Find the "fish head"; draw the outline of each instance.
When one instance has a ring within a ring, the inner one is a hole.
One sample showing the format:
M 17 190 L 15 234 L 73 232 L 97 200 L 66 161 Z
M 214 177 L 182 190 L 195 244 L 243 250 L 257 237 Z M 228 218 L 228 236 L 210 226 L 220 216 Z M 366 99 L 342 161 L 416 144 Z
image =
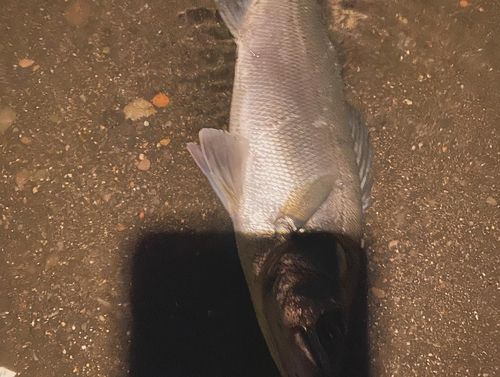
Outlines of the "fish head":
M 350 268 L 347 264 L 348 260 L 345 256 L 345 250 L 336 238 L 329 235 L 318 235 L 304 234 L 291 237 L 289 241 L 282 245 L 282 249 L 279 253 L 280 257 L 268 271 L 263 298 L 261 325 L 272 355 L 282 375 L 292 377 L 310 377 L 337 376 L 341 374 L 348 328 L 352 284 L 346 284 L 347 272 Z

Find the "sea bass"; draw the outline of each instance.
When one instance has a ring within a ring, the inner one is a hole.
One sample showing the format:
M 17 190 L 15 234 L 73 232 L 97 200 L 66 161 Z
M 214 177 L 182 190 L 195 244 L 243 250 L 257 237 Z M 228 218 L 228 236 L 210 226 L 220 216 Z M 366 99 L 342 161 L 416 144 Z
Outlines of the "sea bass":
M 291 377 L 336 376 L 342 371 L 342 353 L 349 328 L 351 306 L 360 270 L 361 242 L 363 234 L 364 208 L 368 203 L 371 180 L 369 176 L 372 157 L 367 128 L 346 101 L 335 49 L 328 36 L 322 7 L 317 0 L 214 0 L 221 15 L 237 43 L 237 60 L 230 116 L 229 131 L 206 128 L 199 132 L 200 144 L 188 143 L 188 149 L 231 216 L 236 234 L 239 254 L 259 323 L 270 351 L 282 375 Z

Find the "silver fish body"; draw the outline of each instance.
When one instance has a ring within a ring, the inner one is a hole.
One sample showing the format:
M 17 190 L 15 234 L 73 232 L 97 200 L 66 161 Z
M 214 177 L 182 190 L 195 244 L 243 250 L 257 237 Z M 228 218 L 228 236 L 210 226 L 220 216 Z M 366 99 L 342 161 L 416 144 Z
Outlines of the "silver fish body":
M 359 264 L 360 243 L 363 232 L 363 206 L 367 203 L 370 187 L 369 173 L 371 158 L 367 129 L 346 102 L 335 49 L 329 39 L 322 15 L 323 10 L 316 0 L 216 0 L 219 11 L 236 40 L 238 51 L 230 118 L 229 132 L 211 129 L 200 130 L 200 145 L 189 143 L 188 148 L 231 216 L 237 236 L 239 255 L 262 331 L 282 376 L 327 376 L 339 374 L 339 356 L 348 327 L 351 299 L 356 286 Z

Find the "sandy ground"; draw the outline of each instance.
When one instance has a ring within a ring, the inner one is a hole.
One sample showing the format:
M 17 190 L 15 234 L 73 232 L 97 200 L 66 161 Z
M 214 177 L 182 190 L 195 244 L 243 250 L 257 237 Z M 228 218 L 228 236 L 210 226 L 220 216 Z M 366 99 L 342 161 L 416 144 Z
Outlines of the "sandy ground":
M 227 127 L 236 47 L 210 1 L 127 0 L 29 1 L 2 0 L 0 10 L 0 365 L 24 376 L 277 376 L 257 327 L 235 251 L 229 218 L 186 152 L 185 143 L 196 139 L 200 127 Z M 370 362 L 373 376 L 468 376 L 491 377 L 500 375 L 499 349 L 500 155 L 500 9 L 497 1 L 394 1 L 333 1 L 332 35 L 341 48 L 348 97 L 368 121 L 375 150 L 373 204 L 368 213 L 368 230 Z M 151 100 L 160 91 L 168 95 L 170 103 L 145 119 L 125 119 L 124 107 L 138 97 Z

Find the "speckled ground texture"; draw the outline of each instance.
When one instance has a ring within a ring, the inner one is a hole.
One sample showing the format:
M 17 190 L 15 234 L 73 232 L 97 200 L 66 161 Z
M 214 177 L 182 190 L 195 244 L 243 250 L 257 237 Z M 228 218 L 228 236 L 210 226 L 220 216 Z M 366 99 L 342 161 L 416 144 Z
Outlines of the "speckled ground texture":
M 229 218 L 184 148 L 202 127 L 227 128 L 236 47 L 210 1 L 182 0 L 69 0 L 2 0 L 0 10 L 0 365 L 24 376 L 266 376 L 277 376 L 258 330 L 235 253 Z M 494 0 L 458 1 L 353 0 L 332 2 L 332 36 L 340 47 L 348 99 L 369 122 L 375 150 L 373 204 L 368 213 L 369 321 L 372 376 L 499 376 L 500 188 L 500 4 Z M 125 118 L 123 108 L 136 98 L 150 99 L 160 91 L 170 96 L 170 104 L 150 117 L 134 121 Z M 150 160 L 150 168 L 141 170 L 140 160 Z

